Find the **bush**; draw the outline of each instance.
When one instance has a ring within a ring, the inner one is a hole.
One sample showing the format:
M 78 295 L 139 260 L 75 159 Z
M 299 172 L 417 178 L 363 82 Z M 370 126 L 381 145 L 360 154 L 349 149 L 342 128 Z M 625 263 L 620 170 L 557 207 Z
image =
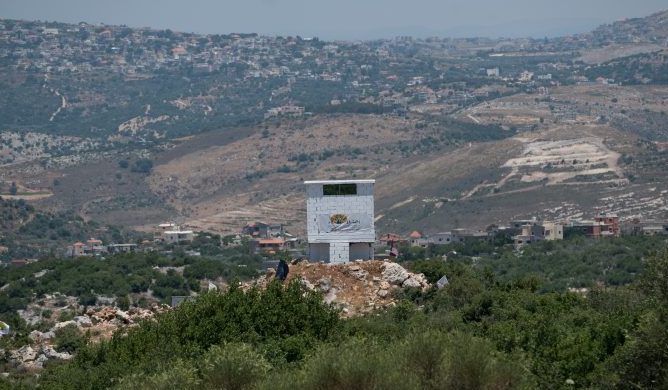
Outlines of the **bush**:
M 256 351 L 249 344 L 237 343 L 228 343 L 220 346 L 214 346 L 203 356 L 200 371 L 205 386 L 212 389 L 223 389 L 238 390 L 250 388 L 257 382 L 263 380 L 270 368 L 269 364 L 261 354 Z
M 338 323 L 338 313 L 323 302 L 320 294 L 305 290 L 295 281 L 286 286 L 279 283 L 272 283 L 263 291 L 257 290 L 243 291 L 233 283 L 227 293 L 211 292 L 200 296 L 196 301 L 183 303 L 175 310 L 158 315 L 155 321 L 148 321 L 122 335 L 118 333 L 109 341 L 83 348 L 78 354 L 74 362 L 62 368 L 53 370 L 45 375 L 45 382 L 54 387 L 65 386 L 69 388 L 107 388 L 114 379 L 132 373 L 155 374 L 160 366 L 168 366 L 178 358 L 187 359 L 198 358 L 212 346 L 232 342 L 246 343 L 260 347 L 272 344 L 287 351 L 283 356 L 299 358 L 306 355 L 308 350 L 293 351 L 295 344 L 304 348 L 312 348 L 316 341 L 329 339 Z M 297 337 L 301 342 L 284 344 L 277 341 L 290 340 Z M 217 361 L 212 351 L 211 362 Z M 73 378 L 82 378 L 80 382 L 73 382 Z
M 356 339 L 352 339 L 341 345 L 327 345 L 323 347 L 311 358 L 306 362 L 301 383 L 294 388 L 327 390 L 350 389 L 417 389 L 415 383 L 405 380 L 410 378 L 403 377 L 401 372 L 397 370 L 396 363 L 398 359 L 391 351 L 385 350 L 378 343 Z
M 122 378 L 114 388 L 116 390 L 142 390 L 146 389 L 157 390 L 164 390 L 181 389 L 185 390 L 194 389 L 201 389 L 200 385 L 201 381 L 197 375 L 197 371 L 190 363 L 186 363 L 180 360 L 168 368 L 156 374 L 149 376 L 138 374 L 130 375 Z
M 140 159 L 136 161 L 135 162 L 132 168 L 132 172 L 145 173 L 147 174 L 150 173 L 153 167 L 153 162 L 149 159 Z
M 59 352 L 63 352 L 74 353 L 86 344 L 86 340 L 81 333 L 76 325 L 71 324 L 55 331 L 55 349 Z

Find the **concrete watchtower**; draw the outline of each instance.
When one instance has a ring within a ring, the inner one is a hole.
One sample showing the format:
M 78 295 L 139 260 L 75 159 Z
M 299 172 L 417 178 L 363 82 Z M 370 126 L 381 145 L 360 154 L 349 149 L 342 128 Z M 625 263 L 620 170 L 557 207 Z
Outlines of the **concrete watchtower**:
M 374 196 L 373 192 L 375 180 L 326 180 L 322 181 L 305 181 L 307 204 L 307 220 L 308 254 L 309 260 L 342 263 L 360 259 L 365 260 L 373 259 L 373 244 L 375 240 L 374 215 Z

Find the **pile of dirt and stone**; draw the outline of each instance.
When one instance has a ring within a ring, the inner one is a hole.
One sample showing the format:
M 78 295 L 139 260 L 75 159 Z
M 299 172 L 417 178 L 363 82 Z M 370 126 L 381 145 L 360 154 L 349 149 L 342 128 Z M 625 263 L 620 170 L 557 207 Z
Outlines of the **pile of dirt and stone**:
M 325 302 L 333 304 L 341 309 L 342 315 L 346 317 L 368 313 L 378 308 L 386 308 L 396 305 L 393 292 L 401 288 L 419 288 L 425 290 L 431 287 L 423 274 L 415 274 L 408 271 L 396 263 L 376 260 L 366 261 L 358 260 L 351 263 L 337 264 L 314 263 L 306 261 L 292 261 L 286 283 L 296 278 L 308 289 L 322 292 Z M 275 273 L 274 269 L 268 269 L 266 274 L 255 281 L 244 286 L 248 287 L 253 286 L 263 287 L 274 278 Z

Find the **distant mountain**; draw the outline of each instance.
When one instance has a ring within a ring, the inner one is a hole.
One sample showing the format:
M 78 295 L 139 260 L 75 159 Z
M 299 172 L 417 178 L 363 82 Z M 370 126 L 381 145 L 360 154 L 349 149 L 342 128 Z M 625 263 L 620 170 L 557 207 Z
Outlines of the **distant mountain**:
M 588 35 L 593 46 L 602 46 L 610 44 L 639 43 L 650 43 L 664 46 L 668 46 L 668 9 L 642 18 L 637 18 L 627 19 L 608 24 L 603 25 L 597 28 Z

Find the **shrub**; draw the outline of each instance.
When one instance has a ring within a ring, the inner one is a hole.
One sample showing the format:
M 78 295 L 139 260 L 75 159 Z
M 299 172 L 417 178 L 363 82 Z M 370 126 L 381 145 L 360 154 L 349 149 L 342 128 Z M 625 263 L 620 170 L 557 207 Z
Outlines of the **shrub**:
M 401 372 L 397 370 L 396 363 L 398 359 L 391 351 L 383 349 L 381 345 L 373 342 L 356 339 L 350 339 L 342 345 L 325 345 L 310 359 L 306 363 L 301 383 L 295 388 L 328 390 L 349 389 L 416 389 L 415 384 L 410 381 L 410 377 L 402 377 Z
M 250 388 L 257 382 L 263 379 L 271 367 L 262 355 L 253 349 L 249 344 L 237 343 L 228 343 L 220 346 L 214 346 L 204 355 L 203 360 L 200 366 L 200 372 L 205 386 L 214 389 L 223 389 L 238 390 Z
M 147 174 L 150 173 L 153 167 L 153 162 L 149 159 L 140 159 L 136 161 L 135 162 L 132 168 L 132 172 L 145 173 Z
M 201 381 L 197 375 L 196 369 L 190 364 L 179 360 L 168 368 L 156 374 L 149 376 L 138 374 L 130 375 L 122 378 L 114 388 L 116 390 L 142 390 L 146 389 L 157 390 L 164 390 L 181 389 L 185 390 L 194 389 L 201 389 L 200 385 Z
M 55 331 L 55 349 L 59 352 L 63 352 L 74 353 L 79 349 L 86 344 L 86 341 L 76 325 L 71 324 L 64 327 Z

